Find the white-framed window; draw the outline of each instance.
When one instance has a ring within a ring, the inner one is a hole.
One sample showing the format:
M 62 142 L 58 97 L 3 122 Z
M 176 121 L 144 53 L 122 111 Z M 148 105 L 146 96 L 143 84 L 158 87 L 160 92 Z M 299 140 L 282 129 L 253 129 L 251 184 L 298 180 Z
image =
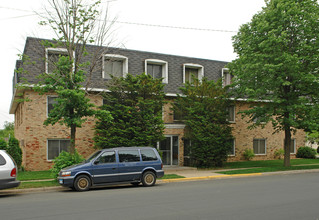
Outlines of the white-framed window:
M 290 154 L 295 154 L 296 152 L 296 139 L 291 139 L 290 148 Z
M 127 75 L 128 71 L 128 58 L 124 56 L 115 54 L 104 54 L 102 62 L 102 78 L 107 79 L 111 79 L 111 75 L 117 77 L 124 77 Z
M 235 123 L 235 105 L 234 105 L 227 107 L 227 108 L 226 110 L 228 114 L 227 115 L 227 121 L 231 123 Z
M 232 146 L 231 150 L 228 155 L 229 156 L 235 156 L 235 139 L 231 139 L 230 142 L 231 140 Z
M 222 76 L 223 86 L 226 86 L 231 84 L 232 82 L 233 77 L 234 77 L 233 75 L 229 73 L 229 69 L 227 68 L 223 68 L 222 71 Z
M 259 122 L 261 124 L 266 124 L 266 120 L 265 122 L 264 119 L 261 117 L 256 117 L 254 114 L 253 116 L 253 123 L 255 123 Z
M 146 59 L 145 62 L 145 73 L 152 76 L 154 78 L 163 78 L 163 83 L 168 83 L 168 62 L 162 60 L 154 59 Z
M 47 118 L 49 114 L 52 109 L 54 108 L 53 105 L 57 103 L 56 98 L 59 96 L 49 95 L 51 96 L 47 96 Z
M 53 72 L 56 68 L 56 64 L 59 59 L 59 56 L 68 56 L 68 52 L 66 48 L 46 48 L 46 53 L 45 72 L 48 74 L 53 73 Z
M 253 139 L 253 150 L 255 155 L 266 155 L 266 139 Z
M 192 82 L 192 78 L 193 76 L 199 80 L 201 81 L 201 80 L 204 76 L 204 67 L 202 65 L 196 64 L 186 63 L 188 64 L 183 64 L 183 83 L 190 82 Z
M 63 151 L 69 152 L 70 140 L 68 139 L 48 139 L 47 142 L 47 160 L 50 161 L 54 159 Z

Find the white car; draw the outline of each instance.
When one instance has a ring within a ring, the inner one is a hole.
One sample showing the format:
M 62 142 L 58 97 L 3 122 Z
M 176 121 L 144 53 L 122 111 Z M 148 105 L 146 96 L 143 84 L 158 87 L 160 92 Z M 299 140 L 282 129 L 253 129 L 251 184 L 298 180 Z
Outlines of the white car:
M 15 162 L 11 156 L 4 150 L 0 150 L 0 189 L 14 188 L 20 185 L 20 181 L 18 181 L 16 180 L 17 174 L 17 167 Z

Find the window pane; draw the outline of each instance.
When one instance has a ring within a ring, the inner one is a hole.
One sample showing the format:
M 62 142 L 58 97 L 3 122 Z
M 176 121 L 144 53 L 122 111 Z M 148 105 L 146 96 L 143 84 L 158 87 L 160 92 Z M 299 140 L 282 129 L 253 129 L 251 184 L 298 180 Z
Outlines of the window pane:
M 136 162 L 140 161 L 140 158 L 138 150 L 123 150 L 119 151 L 119 156 L 120 162 Z
M 113 61 L 113 72 L 112 72 L 115 77 L 122 77 L 123 75 L 123 62 L 121 61 Z
M 59 140 L 48 140 L 48 160 L 52 160 L 59 155 Z
M 104 65 L 104 78 L 107 79 L 111 79 L 110 74 L 111 76 L 112 72 L 113 66 L 111 61 L 107 59 L 106 58 Z
M 54 104 L 58 104 L 57 103 L 56 99 L 57 97 L 48 96 L 47 98 L 48 104 L 47 102 L 48 107 L 47 105 L 48 115 L 54 107 L 53 106 Z
M 229 154 L 230 155 L 235 155 L 235 140 L 233 139 L 230 141 L 232 145 L 230 146 L 232 146 L 230 151 Z
M 53 73 L 53 72 L 56 68 L 56 63 L 58 62 L 59 58 L 59 54 L 57 53 L 48 52 L 48 61 L 47 59 L 48 64 L 48 68 L 47 72 L 49 73 Z
M 259 154 L 258 151 L 258 140 L 253 140 L 253 148 L 254 154 Z
M 157 157 L 154 151 L 150 149 L 141 149 L 140 152 L 141 152 L 142 160 L 145 161 L 156 161 L 157 159 Z
M 233 106 L 231 106 L 227 108 L 228 113 L 228 117 L 227 120 L 232 122 L 235 121 L 235 107 Z
M 185 71 L 185 81 L 188 82 L 186 81 L 192 82 L 192 77 L 196 77 L 194 78 L 198 79 L 198 69 L 192 68 L 186 68 Z
M 6 163 L 6 162 L 5 158 L 1 155 L 0 156 L 0 166 L 3 165 L 7 164 Z
M 60 140 L 60 152 L 58 153 L 61 153 L 63 151 L 69 152 L 70 140 Z
M 253 149 L 255 154 L 266 154 L 266 140 L 264 139 L 254 139 L 253 142 Z
M 260 140 L 260 154 L 265 154 L 266 153 L 265 148 L 266 144 L 265 140 Z
M 290 149 L 290 153 L 295 153 L 295 139 L 293 139 L 291 140 Z
M 99 158 L 100 159 L 98 159 L 100 163 L 112 163 L 116 162 L 115 156 L 115 152 L 106 152 L 102 154 Z
M 151 75 L 154 78 L 162 78 L 162 65 L 152 64 L 147 64 L 147 74 Z

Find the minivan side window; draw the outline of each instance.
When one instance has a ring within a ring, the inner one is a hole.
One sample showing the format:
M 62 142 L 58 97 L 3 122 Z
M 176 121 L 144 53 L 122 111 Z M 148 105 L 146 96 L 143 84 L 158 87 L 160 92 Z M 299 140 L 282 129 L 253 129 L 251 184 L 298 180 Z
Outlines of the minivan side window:
M 157 161 L 158 159 L 155 153 L 152 149 L 141 149 L 140 152 L 141 152 L 142 160 L 145 161 Z
M 122 162 L 139 162 L 140 160 L 140 156 L 138 150 L 119 150 L 119 161 Z
M 112 163 L 116 162 L 115 156 L 115 152 L 113 151 L 109 151 L 111 152 L 104 152 L 98 159 L 99 163 Z
M 3 165 L 7 164 L 6 163 L 6 162 L 5 158 L 1 155 L 0 156 L 0 166 Z

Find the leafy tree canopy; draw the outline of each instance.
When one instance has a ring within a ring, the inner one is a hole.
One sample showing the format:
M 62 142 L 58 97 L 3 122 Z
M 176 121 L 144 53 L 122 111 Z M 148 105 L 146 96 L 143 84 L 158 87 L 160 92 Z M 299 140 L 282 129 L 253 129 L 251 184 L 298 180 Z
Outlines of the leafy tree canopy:
M 253 16 L 251 22 L 242 25 L 237 35 L 233 36 L 233 44 L 235 52 L 238 54 L 238 58 L 228 65 L 231 73 L 235 76 L 234 81 L 234 93 L 237 97 L 246 98 L 250 101 L 262 101 L 260 102 L 254 102 L 249 110 L 242 112 L 246 115 L 250 117 L 251 121 L 258 118 L 257 125 L 263 122 L 267 122 L 271 121 L 276 131 L 285 131 L 285 166 L 290 166 L 290 150 L 291 133 L 297 129 L 314 130 L 318 130 L 318 95 L 319 77 L 318 79 L 319 57 L 319 8 L 317 0 L 268 0 L 262 11 Z

